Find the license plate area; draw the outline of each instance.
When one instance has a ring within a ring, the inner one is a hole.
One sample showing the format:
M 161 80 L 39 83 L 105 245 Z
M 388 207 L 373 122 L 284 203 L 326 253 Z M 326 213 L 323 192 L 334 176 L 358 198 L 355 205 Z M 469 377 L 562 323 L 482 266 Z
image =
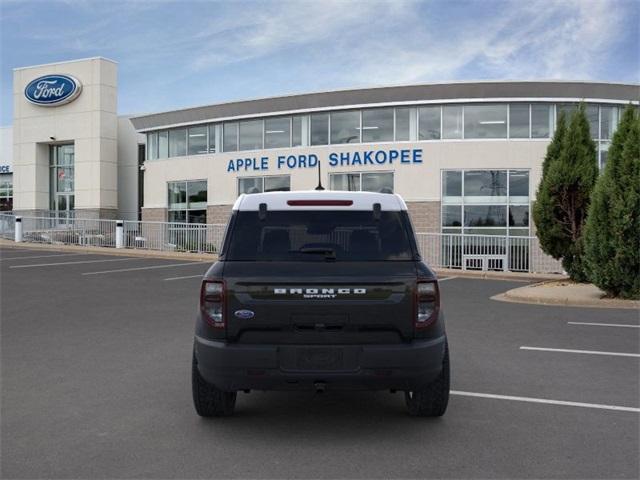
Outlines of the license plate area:
M 359 357 L 359 349 L 355 347 L 313 346 L 292 346 L 290 347 L 280 347 L 279 354 L 280 367 L 282 370 L 303 372 L 304 371 L 350 371 L 357 370 Z

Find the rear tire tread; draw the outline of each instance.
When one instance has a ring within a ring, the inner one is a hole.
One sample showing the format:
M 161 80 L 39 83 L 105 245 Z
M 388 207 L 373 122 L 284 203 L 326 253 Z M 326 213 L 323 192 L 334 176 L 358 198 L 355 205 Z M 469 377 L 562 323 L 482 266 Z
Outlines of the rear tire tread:
M 203 417 L 216 417 L 231 416 L 234 412 L 237 395 L 237 392 L 226 392 L 219 389 L 204 380 L 200 374 L 194 354 L 192 362 L 192 389 L 194 406 L 197 414 Z
M 450 385 L 450 373 L 448 345 L 445 343 L 445 350 L 442 367 L 442 370 L 436 379 L 421 390 L 405 392 L 405 398 L 407 407 L 410 415 L 414 416 L 433 417 L 441 416 L 445 413 L 448 404 Z

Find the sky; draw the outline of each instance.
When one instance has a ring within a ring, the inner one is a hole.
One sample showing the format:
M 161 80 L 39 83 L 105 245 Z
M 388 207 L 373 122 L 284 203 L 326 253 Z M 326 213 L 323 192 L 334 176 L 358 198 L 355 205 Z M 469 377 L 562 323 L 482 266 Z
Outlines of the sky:
M 62 0 L 0 0 L 0 125 L 12 124 L 12 68 L 102 55 L 118 62 L 119 78 L 118 110 L 120 114 L 140 114 L 235 100 L 357 87 L 472 80 L 538 79 L 589 80 L 636 83 L 640 81 L 640 0 L 510 0 L 378 1 L 312 0 L 284 1 L 142 0 L 138 1 Z

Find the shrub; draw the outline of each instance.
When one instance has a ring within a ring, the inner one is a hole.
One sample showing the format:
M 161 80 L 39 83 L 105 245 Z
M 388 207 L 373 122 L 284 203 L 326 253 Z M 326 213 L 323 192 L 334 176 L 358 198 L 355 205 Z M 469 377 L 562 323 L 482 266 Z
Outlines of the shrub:
M 640 298 L 640 120 L 635 109 L 629 105 L 624 112 L 620 123 L 613 137 L 606 166 L 595 187 L 585 230 L 585 259 L 587 274 L 590 281 L 611 296 L 626 298 Z

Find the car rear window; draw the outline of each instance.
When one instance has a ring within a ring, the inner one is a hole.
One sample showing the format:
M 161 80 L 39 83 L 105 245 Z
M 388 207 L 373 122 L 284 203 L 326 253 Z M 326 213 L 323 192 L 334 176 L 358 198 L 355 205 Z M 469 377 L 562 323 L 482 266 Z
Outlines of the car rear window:
M 226 244 L 225 260 L 241 261 L 404 261 L 413 259 L 412 243 L 410 241 L 411 228 L 406 212 L 381 211 L 378 219 L 374 218 L 374 211 L 268 211 L 264 219 L 260 221 L 258 211 L 240 211 L 234 213 Z

